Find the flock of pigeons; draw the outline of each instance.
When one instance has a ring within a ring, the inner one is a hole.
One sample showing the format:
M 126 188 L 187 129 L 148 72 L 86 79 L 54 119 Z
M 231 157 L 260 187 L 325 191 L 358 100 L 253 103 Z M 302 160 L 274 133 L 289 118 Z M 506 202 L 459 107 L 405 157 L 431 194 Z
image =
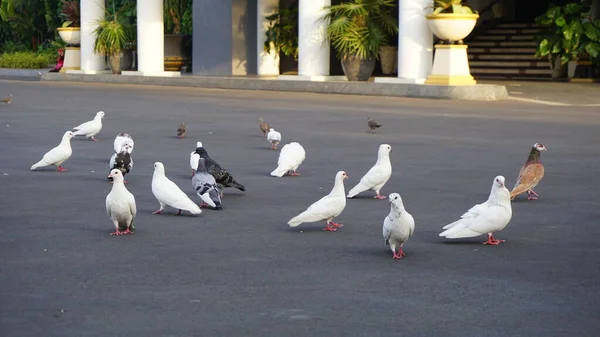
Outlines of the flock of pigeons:
M 506 189 L 504 176 L 495 176 L 487 201 L 472 207 L 456 221 L 444 226 L 440 236 L 450 239 L 474 237 L 488 234 L 488 240 L 483 244 L 496 245 L 505 241 L 494 238 L 493 234 L 505 228 L 512 218 L 511 201 L 520 194 L 527 193 L 529 200 L 535 200 L 538 196 L 534 189 L 544 176 L 544 167 L 540 160 L 541 151 L 546 151 L 545 145 L 534 143 L 526 162 L 522 167 L 512 191 Z M 161 207 L 152 214 L 161 214 L 167 205 L 178 210 L 178 215 L 184 210 L 196 215 L 202 213 L 202 206 L 218 210 L 222 209 L 223 189 L 236 188 L 242 191 L 247 191 L 230 173 L 211 158 L 201 142 L 197 142 L 195 150 L 190 153 L 190 166 L 192 170 L 192 186 L 201 201 L 199 205 L 166 176 L 164 165 L 160 162 L 155 162 L 152 183 L 152 192 Z M 387 199 L 379 193 L 392 175 L 390 156 L 392 149 L 389 144 L 380 144 L 378 151 L 377 161 L 349 192 L 345 193 L 344 180 L 348 177 L 345 171 L 337 172 L 331 192 L 312 204 L 303 212 L 288 221 L 289 227 L 296 227 L 303 223 L 325 221 L 324 231 L 336 231 L 344 225 L 332 221 L 345 210 L 347 200 L 367 191 L 374 191 L 376 199 Z M 128 133 L 119 133 L 114 140 L 114 153 L 110 159 L 108 180 L 112 180 L 113 186 L 106 198 L 106 210 L 115 227 L 111 235 L 123 235 L 133 233 L 137 210 L 134 196 L 125 187 L 125 176 L 133 167 L 132 154 L 135 142 Z M 387 197 L 392 209 L 383 222 L 383 236 L 393 253 L 393 259 L 400 259 L 405 256 L 402 247 L 414 233 L 415 225 L 414 217 L 405 209 L 400 193 L 392 193 Z M 31 170 L 46 166 L 56 166 L 58 171 L 67 171 L 61 166 L 72 154 L 70 140 L 76 136 L 83 136 L 94 141 L 102 128 L 103 111 L 99 111 L 93 119 L 65 132 L 59 145 L 47 152 L 40 161 L 31 166 Z M 304 148 L 297 142 L 291 142 L 281 147 L 277 167 L 269 174 L 274 177 L 300 176 L 297 170 L 307 156 Z M 260 116 L 259 128 L 275 151 L 281 140 L 281 135 Z M 366 121 L 371 132 L 382 126 L 369 117 Z M 177 136 L 184 138 L 187 127 L 183 122 L 177 129 Z

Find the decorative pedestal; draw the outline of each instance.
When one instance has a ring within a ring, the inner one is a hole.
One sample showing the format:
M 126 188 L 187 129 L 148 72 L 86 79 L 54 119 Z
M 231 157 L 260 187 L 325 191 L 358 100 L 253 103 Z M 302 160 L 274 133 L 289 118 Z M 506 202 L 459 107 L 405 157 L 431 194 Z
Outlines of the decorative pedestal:
M 431 74 L 426 79 L 425 84 L 444 85 L 475 85 L 476 81 L 470 73 L 467 52 L 468 45 L 435 45 L 435 52 L 433 66 Z
M 80 47 L 66 47 L 65 50 L 64 61 L 63 66 L 60 71 L 60 73 L 65 73 L 69 70 L 80 70 L 81 66 L 81 56 Z

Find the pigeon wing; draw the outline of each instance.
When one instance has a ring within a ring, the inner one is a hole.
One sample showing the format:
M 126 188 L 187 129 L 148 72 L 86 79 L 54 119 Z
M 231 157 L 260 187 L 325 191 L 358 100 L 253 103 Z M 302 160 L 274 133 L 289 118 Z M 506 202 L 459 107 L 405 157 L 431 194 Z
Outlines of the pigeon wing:
M 518 176 L 517 181 L 511 192 L 511 198 L 516 196 L 529 190 L 533 188 L 540 182 L 544 175 L 544 166 L 538 162 L 524 165 L 521 169 Z

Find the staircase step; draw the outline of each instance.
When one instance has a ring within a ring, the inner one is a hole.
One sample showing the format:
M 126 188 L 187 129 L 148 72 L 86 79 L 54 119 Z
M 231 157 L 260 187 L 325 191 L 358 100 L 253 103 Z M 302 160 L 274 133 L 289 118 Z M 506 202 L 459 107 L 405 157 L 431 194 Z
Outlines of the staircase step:
M 536 68 L 549 69 L 549 63 L 546 61 L 535 61 L 531 62 L 525 61 L 504 61 L 496 60 L 482 61 L 470 60 L 469 65 L 474 68 L 490 67 L 505 68 Z
M 537 47 L 537 43 L 534 41 L 483 41 L 477 40 L 479 41 L 473 41 L 468 43 L 468 47 L 533 47 Z
M 498 24 L 494 27 L 470 36 L 466 41 L 471 74 L 477 79 L 528 80 L 534 80 L 547 81 L 552 80 L 552 71 L 546 59 L 539 59 L 535 57 L 536 47 L 535 34 L 540 31 L 540 26 L 533 23 L 524 23 L 507 22 Z
M 534 41 L 534 35 L 491 35 L 481 34 L 483 35 L 478 35 L 476 36 L 472 39 L 467 39 L 470 41 L 474 40 L 479 41 Z
M 525 54 L 477 54 L 469 53 L 468 56 L 469 60 L 494 60 L 498 61 L 517 60 L 524 61 L 522 60 L 533 61 L 543 61 L 538 59 L 533 55 Z
M 477 81 L 486 80 L 500 80 L 523 81 L 541 81 L 545 82 L 554 81 L 551 76 L 534 76 L 536 75 L 529 76 L 507 75 L 502 75 L 484 74 L 474 75 L 472 74 Z
M 523 29 L 501 28 L 494 28 L 486 31 L 486 34 L 506 35 L 513 34 L 533 34 L 537 33 L 540 29 L 532 28 Z
M 550 75 L 552 74 L 552 70 L 548 68 L 549 69 L 542 69 L 520 68 L 471 68 L 470 71 L 474 74 L 489 74 L 512 75 Z
M 494 53 L 503 54 L 528 54 L 533 57 L 536 51 L 536 47 L 516 47 L 510 48 L 512 47 L 496 48 L 481 48 L 476 47 L 472 48 L 468 48 L 468 53 L 475 53 L 496 54 Z

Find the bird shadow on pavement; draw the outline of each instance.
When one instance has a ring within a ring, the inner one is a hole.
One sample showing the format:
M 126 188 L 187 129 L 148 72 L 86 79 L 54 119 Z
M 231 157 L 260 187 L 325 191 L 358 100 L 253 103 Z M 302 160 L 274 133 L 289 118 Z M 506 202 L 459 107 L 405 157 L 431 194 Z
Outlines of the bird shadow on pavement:
M 482 244 L 485 240 L 485 239 L 478 240 L 472 239 L 471 239 L 453 239 L 449 240 L 439 240 L 434 243 L 440 244 L 455 245 L 465 245 L 486 246 Z
M 324 223 L 320 225 L 314 224 L 310 224 L 306 226 L 298 227 L 290 227 L 286 225 L 285 227 L 279 227 L 279 231 L 288 232 L 294 234 L 316 233 L 324 233 L 328 231 L 323 230 L 324 226 Z M 343 230 L 343 226 L 342 229 L 338 229 L 338 232 L 339 231 Z

